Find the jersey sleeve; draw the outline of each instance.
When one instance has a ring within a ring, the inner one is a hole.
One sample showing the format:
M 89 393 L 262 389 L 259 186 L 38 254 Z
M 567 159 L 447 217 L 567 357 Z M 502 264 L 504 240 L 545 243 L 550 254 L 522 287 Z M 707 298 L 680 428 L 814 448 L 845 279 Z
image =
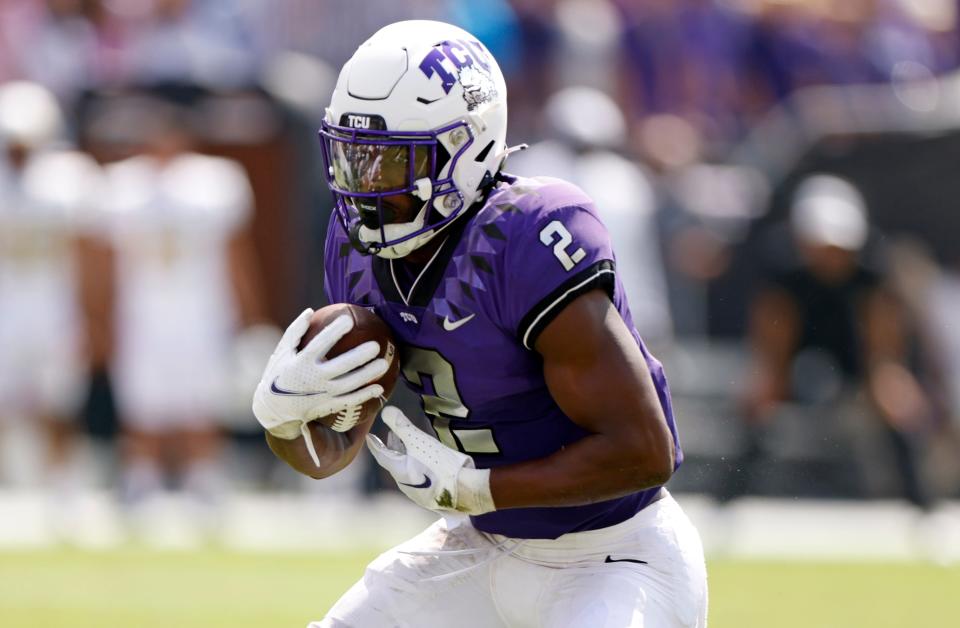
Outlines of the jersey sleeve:
M 525 348 L 532 349 L 539 335 L 567 305 L 580 296 L 596 288 L 603 289 L 612 299 L 615 285 L 614 258 L 609 234 L 590 205 L 578 204 L 532 213 L 509 238 L 510 245 L 505 256 L 506 270 L 505 313 L 507 326 L 513 329 Z
M 101 236 L 105 233 L 108 224 L 102 207 L 104 192 L 104 173 L 98 164 L 86 154 L 71 150 L 60 150 L 40 154 L 29 161 L 24 169 L 22 182 L 24 194 L 42 210 L 78 235 Z

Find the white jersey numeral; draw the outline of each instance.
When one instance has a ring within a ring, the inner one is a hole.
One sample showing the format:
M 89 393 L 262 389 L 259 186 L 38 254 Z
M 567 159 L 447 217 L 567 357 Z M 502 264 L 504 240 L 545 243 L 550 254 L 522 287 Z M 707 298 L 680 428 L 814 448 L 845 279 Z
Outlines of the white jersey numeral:
M 467 453 L 498 453 L 499 449 L 493 436 L 492 430 L 488 428 L 469 428 L 458 422 L 459 427 L 451 427 L 451 419 L 460 420 L 467 419 L 470 413 L 462 400 L 457 387 L 453 365 L 436 351 L 417 347 L 407 347 L 402 367 L 405 378 L 414 385 L 423 389 L 426 379 L 430 381 L 433 389 L 433 395 L 425 390 L 420 394 L 425 412 L 431 420 L 439 440 L 449 447 Z
M 568 254 L 567 249 L 573 242 L 572 236 L 565 226 L 558 220 L 554 220 L 541 230 L 540 235 L 540 240 L 544 245 L 549 246 L 553 245 L 553 252 L 555 256 L 560 262 L 566 271 L 569 271 L 587 255 L 584 250 L 578 247 L 574 252 Z

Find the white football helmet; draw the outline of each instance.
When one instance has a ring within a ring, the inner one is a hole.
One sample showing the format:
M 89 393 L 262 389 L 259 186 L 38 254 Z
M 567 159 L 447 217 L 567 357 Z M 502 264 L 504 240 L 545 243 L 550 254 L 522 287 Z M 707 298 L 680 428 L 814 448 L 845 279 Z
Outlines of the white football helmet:
M 483 44 L 461 28 L 440 22 L 415 20 L 389 24 L 363 43 L 341 71 L 320 131 L 328 183 L 335 197 L 340 220 L 359 250 L 387 258 L 403 257 L 430 240 L 480 198 L 492 184 L 508 152 L 505 147 L 507 116 L 505 81 L 495 60 Z M 403 212 L 385 197 L 410 194 L 418 199 L 417 210 Z

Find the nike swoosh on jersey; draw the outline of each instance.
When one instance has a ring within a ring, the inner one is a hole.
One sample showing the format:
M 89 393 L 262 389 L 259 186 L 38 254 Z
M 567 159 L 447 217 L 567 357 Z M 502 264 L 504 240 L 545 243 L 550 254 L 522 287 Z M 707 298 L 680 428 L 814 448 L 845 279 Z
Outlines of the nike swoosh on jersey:
M 443 324 L 443 328 L 447 331 L 453 331 L 460 327 L 464 325 L 475 317 L 477 315 L 474 313 L 455 321 L 450 321 L 449 317 L 444 317 Z
M 424 476 L 424 480 L 419 484 L 412 484 L 400 482 L 397 482 L 402 485 L 414 488 L 427 488 L 432 485 L 432 481 L 428 476 Z
M 293 391 L 280 388 L 277 384 L 277 377 L 271 384 L 270 390 L 272 394 L 283 396 L 313 396 L 322 394 L 326 391 L 316 391 L 312 392 L 308 391 Z
M 625 558 L 626 559 L 613 559 L 609 554 L 604 561 L 606 563 L 627 562 L 647 565 L 647 561 L 642 560 Z

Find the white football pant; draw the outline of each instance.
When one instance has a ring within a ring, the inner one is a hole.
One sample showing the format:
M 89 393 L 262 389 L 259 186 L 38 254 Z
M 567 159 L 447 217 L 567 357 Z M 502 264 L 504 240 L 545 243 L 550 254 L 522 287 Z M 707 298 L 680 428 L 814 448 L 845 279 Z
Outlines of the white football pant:
M 603 529 L 563 535 L 555 540 L 515 539 L 478 532 L 466 519 L 440 520 L 414 538 L 382 554 L 369 565 L 364 576 L 334 606 L 323 621 L 311 623 L 308 628 L 705 628 L 707 612 L 707 591 L 705 563 L 699 535 L 675 500 L 665 490 L 663 497 L 627 521 Z

